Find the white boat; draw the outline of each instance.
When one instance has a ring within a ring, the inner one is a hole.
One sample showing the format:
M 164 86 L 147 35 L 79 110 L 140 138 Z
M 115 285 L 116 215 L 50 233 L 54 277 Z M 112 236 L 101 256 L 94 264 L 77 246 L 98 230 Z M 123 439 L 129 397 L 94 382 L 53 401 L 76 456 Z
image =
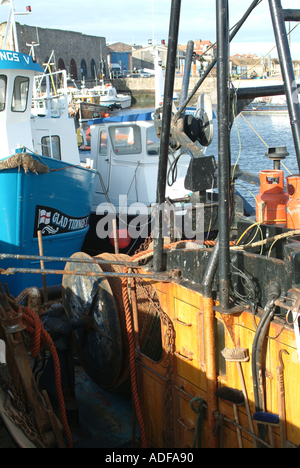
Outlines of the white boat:
M 114 88 L 110 82 L 106 84 L 102 83 L 102 84 L 93 88 L 90 92 L 96 95 L 100 95 L 100 104 L 106 106 L 114 106 L 121 109 L 125 109 L 131 107 L 131 101 L 132 103 L 131 95 L 123 94 L 118 94 L 115 87 Z
M 157 180 L 160 145 L 160 140 L 157 136 L 154 123 L 155 113 L 151 111 L 137 113 L 136 111 L 113 117 L 96 119 L 89 122 L 91 139 L 91 150 L 89 154 L 89 163 L 98 171 L 99 177 L 96 187 L 90 219 L 91 227 L 87 235 L 82 250 L 94 255 L 100 251 L 113 251 L 114 246 L 112 220 L 117 219 L 119 238 L 119 249 L 125 251 L 139 245 L 142 239 L 147 238 L 152 229 L 151 224 L 156 205 Z M 191 159 L 190 153 L 182 150 L 174 151 L 170 149 L 168 167 L 166 196 L 175 207 L 178 212 L 176 216 L 182 216 L 182 203 L 189 202 L 190 190 L 185 189 L 185 179 Z M 199 154 L 204 155 L 206 149 L 199 145 Z
M 99 178 L 96 187 L 90 220 L 91 226 L 83 247 L 84 251 L 94 254 L 104 251 L 112 251 L 114 246 L 112 222 L 115 217 L 118 225 L 120 250 L 126 251 L 130 248 L 138 246 L 142 239 L 146 239 L 152 230 L 151 224 L 156 207 L 158 166 L 160 146 L 160 140 L 157 134 L 157 128 L 161 123 L 164 81 L 157 57 L 156 72 L 156 110 L 138 112 L 134 110 L 125 112 L 113 117 L 94 119 L 88 122 L 90 134 L 90 153 L 88 157 L 89 161 L 98 172 Z M 189 202 L 190 190 L 185 189 L 185 179 L 191 159 L 191 154 L 187 151 L 169 148 L 166 197 L 178 212 L 178 217 L 182 216 L 182 202 Z M 212 139 L 213 126 L 212 122 L 213 116 L 211 100 L 207 95 L 201 95 L 198 100 L 197 109 L 186 109 L 186 122 L 188 127 L 192 123 L 200 132 L 200 122 L 204 121 L 203 113 L 206 113 L 206 130 Z M 211 143 L 203 140 L 199 132 L 193 141 L 189 140 L 199 158 L 205 154 L 205 147 Z
M 24 274 L 25 272 L 15 271 L 7 277 L 7 269 L 20 266 L 18 255 L 34 256 L 39 253 L 38 236 L 42 233 L 45 256 L 69 256 L 80 250 L 89 227 L 89 219 L 97 173 L 80 162 L 74 122 L 68 115 L 68 104 L 66 92 L 62 95 L 54 95 L 51 91 L 51 76 L 43 74 L 42 69 L 31 56 L 5 49 L 0 51 L 0 128 L 1 144 L 0 167 L 0 253 L 8 256 L 0 262 L 1 280 L 7 284 L 12 295 L 16 296 L 29 286 L 42 287 L 42 279 L 40 274 Z M 22 262 L 22 269 L 39 267 L 39 262 L 27 259 Z M 47 275 L 47 286 L 58 284 L 62 280 L 56 275 Z M 59 269 L 64 265 L 60 262 L 50 262 L 50 268 Z
M 142 211 L 141 216 L 146 224 L 156 201 L 157 173 L 158 169 L 159 149 L 160 142 L 156 135 L 152 111 L 144 113 L 135 113 L 100 119 L 96 119 L 90 122 L 91 140 L 91 151 L 89 155 L 93 165 L 100 175 L 96 187 L 90 221 L 91 227 L 83 248 L 88 251 L 95 253 L 98 249 L 107 251 L 112 250 L 111 234 L 112 230 L 111 221 L 116 214 L 119 223 L 120 219 L 124 219 L 125 240 L 119 240 L 120 248 L 127 248 L 134 237 L 129 233 L 128 226 L 131 220 L 137 216 L 137 205 Z M 184 179 L 191 157 L 185 153 L 177 164 L 177 181 L 175 186 L 168 187 L 167 195 L 172 199 L 187 196 L 189 192 L 184 189 Z M 104 226 L 105 212 L 109 210 L 108 219 L 108 226 Z M 123 232 L 123 228 L 119 225 L 119 230 Z

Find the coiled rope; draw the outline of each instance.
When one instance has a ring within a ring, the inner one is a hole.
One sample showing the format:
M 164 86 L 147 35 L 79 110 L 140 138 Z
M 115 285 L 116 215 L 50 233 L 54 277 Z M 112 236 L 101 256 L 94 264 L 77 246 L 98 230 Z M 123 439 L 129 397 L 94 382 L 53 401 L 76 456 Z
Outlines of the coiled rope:
M 54 364 L 55 380 L 55 384 L 59 405 L 61 420 L 66 435 L 68 448 L 73 448 L 72 436 L 70 430 L 67 419 L 65 405 L 61 383 L 61 373 L 60 364 L 57 352 L 52 339 L 48 332 L 44 328 L 43 324 L 36 312 L 32 309 L 28 307 L 24 307 L 19 310 L 23 315 L 22 319 L 27 331 L 30 334 L 31 338 L 30 350 L 32 354 L 32 358 L 35 359 L 43 348 L 47 345 L 49 345 Z

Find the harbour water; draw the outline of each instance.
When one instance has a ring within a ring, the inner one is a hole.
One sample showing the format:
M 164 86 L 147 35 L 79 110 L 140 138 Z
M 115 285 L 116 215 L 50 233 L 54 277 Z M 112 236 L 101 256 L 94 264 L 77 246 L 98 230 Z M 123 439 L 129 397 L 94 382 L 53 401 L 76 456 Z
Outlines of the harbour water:
M 231 157 L 232 165 L 239 164 L 240 168 L 258 176 L 260 170 L 273 169 L 273 162 L 269 158 L 265 156 L 268 147 L 285 146 L 289 155 L 282 161 L 283 165 L 281 167 L 284 172 L 285 177 L 291 174 L 298 174 L 299 170 L 295 153 L 292 134 L 289 117 L 288 115 L 267 115 L 237 115 L 231 131 Z M 237 180 L 236 184 L 236 188 L 253 207 L 254 205 L 254 199 L 259 191 L 259 186 Z M 212 142 L 206 151 L 206 155 L 214 155 L 218 161 L 218 125 L 216 117 L 213 121 L 214 125 L 214 137 Z M 135 110 L 146 107 L 144 102 L 137 102 L 133 109 Z
M 285 146 L 289 154 L 283 162 L 284 166 L 281 167 L 284 172 L 285 177 L 291 174 L 298 174 L 299 171 L 294 148 L 292 134 L 289 117 L 288 115 L 247 115 L 244 119 L 243 115 L 238 115 L 235 121 L 231 133 L 231 157 L 232 165 L 239 164 L 240 168 L 256 175 L 262 170 L 273 169 L 273 162 L 269 158 L 265 156 L 268 147 Z M 255 185 L 246 183 L 242 181 L 237 181 L 237 188 L 253 207 L 254 197 L 259 193 L 259 187 Z M 217 160 L 218 154 L 217 121 L 215 118 L 214 123 L 214 138 L 212 143 L 207 150 L 207 155 L 215 155 Z

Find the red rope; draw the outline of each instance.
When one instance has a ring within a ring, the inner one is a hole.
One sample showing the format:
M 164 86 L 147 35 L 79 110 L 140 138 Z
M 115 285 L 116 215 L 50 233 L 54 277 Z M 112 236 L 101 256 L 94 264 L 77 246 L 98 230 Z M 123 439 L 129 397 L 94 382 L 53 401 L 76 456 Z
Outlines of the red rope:
M 129 345 L 130 355 L 130 364 L 131 378 L 133 399 L 135 407 L 136 414 L 140 430 L 142 444 L 142 448 L 147 448 L 147 442 L 144 424 L 140 405 L 137 386 L 137 381 L 135 363 L 135 344 L 131 317 L 129 303 L 127 284 L 127 277 L 122 278 L 122 287 L 124 307 L 125 313 L 127 334 L 128 334 Z M 128 273 L 128 268 L 124 268 L 124 273 Z
M 132 322 L 129 303 L 128 292 L 128 283 L 127 278 L 122 278 L 122 293 L 125 313 L 126 321 L 126 325 L 129 343 L 130 357 L 130 362 L 131 378 L 133 398 L 141 435 L 142 447 L 147 449 L 147 441 L 144 423 L 138 395 L 137 382 L 135 362 L 135 345 Z M 150 250 L 140 252 L 135 255 L 129 261 L 133 261 L 140 257 L 144 256 L 145 254 L 153 252 L 153 249 L 148 249 Z M 212 247 L 215 245 L 215 241 L 204 241 L 204 245 L 207 247 Z M 173 243 L 164 246 L 164 249 L 167 250 L 179 243 L 183 242 L 181 241 Z M 123 273 L 128 273 L 128 268 L 124 267 Z
M 60 412 L 62 425 L 63 425 L 66 435 L 68 448 L 73 448 L 72 436 L 70 430 L 67 419 L 65 405 L 61 383 L 61 373 L 60 364 L 57 352 L 52 339 L 48 332 L 44 328 L 40 318 L 34 310 L 28 307 L 25 307 L 19 310 L 23 317 L 23 321 L 26 326 L 26 329 L 32 337 L 30 348 L 34 360 L 47 343 L 48 344 L 51 352 L 54 363 L 55 381 L 56 390 L 59 403 Z

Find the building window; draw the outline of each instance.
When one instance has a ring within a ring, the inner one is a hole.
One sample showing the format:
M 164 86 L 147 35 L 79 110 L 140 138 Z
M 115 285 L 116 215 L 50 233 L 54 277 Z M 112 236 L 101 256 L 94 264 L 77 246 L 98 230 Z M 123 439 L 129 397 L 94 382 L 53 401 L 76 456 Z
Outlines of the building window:
M 91 77 L 94 81 L 97 75 L 96 64 L 94 59 L 92 59 L 91 64 Z
M 14 85 L 14 89 L 12 101 L 12 111 L 15 112 L 25 112 L 27 108 L 28 97 L 29 87 L 29 78 L 25 77 L 17 76 L 15 79 Z
M 58 62 L 58 69 L 61 70 L 66 70 L 65 64 L 63 59 L 61 57 Z
M 42 155 L 46 157 L 49 157 L 54 159 L 61 160 L 60 138 L 59 136 L 58 136 L 46 136 L 41 139 L 42 148 Z
M 86 62 L 83 58 L 81 61 L 81 77 L 82 79 L 86 79 L 87 77 L 87 67 Z
M 71 59 L 70 66 L 70 74 L 73 79 L 76 80 L 78 79 L 77 71 L 77 67 L 76 63 L 74 59 Z
M 2 111 L 5 109 L 6 99 L 7 78 L 5 75 L 4 75 L 0 75 L 0 111 Z

